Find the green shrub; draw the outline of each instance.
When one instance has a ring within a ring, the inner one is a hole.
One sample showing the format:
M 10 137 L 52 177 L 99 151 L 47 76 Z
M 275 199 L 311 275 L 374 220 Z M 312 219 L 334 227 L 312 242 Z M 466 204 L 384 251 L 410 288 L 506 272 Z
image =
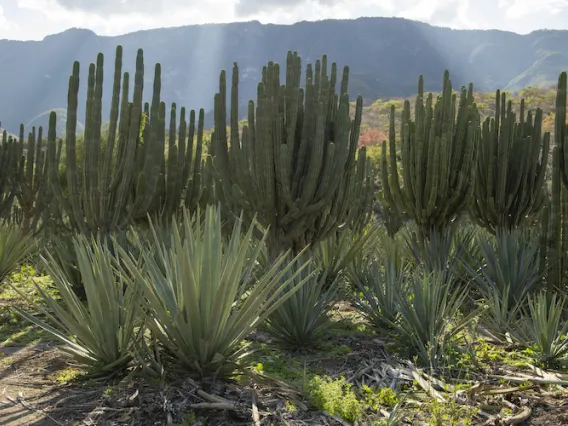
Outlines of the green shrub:
M 310 403 L 319 409 L 327 412 L 332 415 L 338 415 L 344 419 L 351 422 L 361 419 L 364 411 L 364 407 L 358 399 L 356 394 L 351 385 L 342 377 L 335 380 L 326 376 L 325 377 L 315 376 L 308 384 L 308 395 Z

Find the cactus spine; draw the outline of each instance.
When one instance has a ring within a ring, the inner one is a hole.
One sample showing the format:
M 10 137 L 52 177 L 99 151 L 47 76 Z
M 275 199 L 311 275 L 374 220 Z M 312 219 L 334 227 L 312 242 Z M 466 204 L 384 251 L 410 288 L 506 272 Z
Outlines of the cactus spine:
M 411 120 L 410 103 L 406 100 L 402 114 L 401 133 L 402 185 L 397 166 L 395 123 L 395 109 L 391 109 L 388 151 L 386 141 L 382 145 L 382 197 L 388 208 L 400 216 L 414 220 L 426 237 L 432 232 L 441 232 L 459 217 L 469 206 L 472 200 L 473 186 L 473 168 L 476 147 L 480 136 L 479 115 L 473 99 L 473 88 L 470 83 L 469 90 L 462 87 L 459 102 L 453 93 L 448 71 L 444 74 L 443 91 L 434 104 L 432 93 L 424 100 L 422 75 L 420 79 L 415 109 L 415 120 Z
M 281 85 L 279 65 L 271 62 L 263 68 L 262 79 L 258 86 L 257 104 L 249 102 L 247 123 L 240 134 L 238 124 L 238 66 L 233 67 L 230 113 L 230 132 L 227 136 L 226 87 L 225 72 L 221 72 L 219 93 L 215 97 L 215 124 L 212 139 L 215 167 L 223 186 L 223 196 L 236 215 L 243 209 L 251 219 L 254 214 L 262 225 L 270 228 L 270 247 L 271 257 L 289 248 L 297 251 L 324 238 L 343 226 L 366 220 L 373 191 L 369 162 L 364 147 L 357 152 L 362 109 L 362 97 L 357 98 L 354 120 L 349 116 L 349 99 L 347 94 L 348 68 L 344 69 L 340 93 L 336 94 L 337 66 L 333 64 L 329 75 L 325 56 L 314 65 L 307 65 L 305 89 L 301 89 L 301 60 L 296 53 L 288 52 L 286 68 L 286 83 Z
M 487 118 L 483 124 L 479 149 L 476 165 L 476 179 L 472 211 L 474 219 L 482 226 L 494 233 L 503 230 L 511 230 L 519 227 L 527 220 L 536 218 L 547 200 L 544 190 L 544 183 L 550 147 L 550 132 L 542 133 L 542 124 L 543 114 L 541 108 L 537 109 L 534 118 L 530 111 L 526 117 L 524 100 L 521 101 L 519 123 L 510 101 L 506 103 L 506 95 L 496 91 L 495 117 Z

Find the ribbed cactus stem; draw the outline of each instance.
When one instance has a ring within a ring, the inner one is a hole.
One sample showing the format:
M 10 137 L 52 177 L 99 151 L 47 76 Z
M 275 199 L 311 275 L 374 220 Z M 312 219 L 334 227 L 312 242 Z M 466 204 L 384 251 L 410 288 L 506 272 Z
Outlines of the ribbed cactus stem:
M 0 218 L 5 219 L 11 217 L 11 211 L 17 188 L 17 181 L 15 178 L 15 173 L 19 157 L 17 151 L 18 147 L 12 137 L 10 137 L 5 129 L 2 133 L 2 139 L 0 149 Z
M 36 233 L 42 229 L 38 228 L 42 218 L 46 221 L 46 212 L 49 212 L 49 206 L 52 200 L 53 192 L 48 189 L 48 171 L 46 155 L 43 149 L 43 132 L 42 127 L 39 127 L 37 134 L 34 126 L 28 136 L 27 143 L 27 147 L 24 151 L 23 139 L 20 139 L 20 146 L 18 153 L 23 152 L 16 172 L 17 188 L 16 196 L 21 213 L 21 229 L 24 234 Z M 50 120 L 49 125 L 55 127 L 57 122 Z
M 422 76 L 420 76 L 415 104 L 414 121 L 411 116 L 410 101 L 405 101 L 401 117 L 400 143 L 402 164 L 402 176 L 398 171 L 397 146 L 395 123 L 395 108 L 391 108 L 389 140 L 382 143 L 382 198 L 388 209 L 398 216 L 414 220 L 426 237 L 432 232 L 441 232 L 464 213 L 472 202 L 473 182 L 473 167 L 477 145 L 480 137 L 479 116 L 473 97 L 473 86 L 462 87 L 459 102 L 453 91 L 448 71 L 444 75 L 442 94 L 434 101 L 431 93 L 424 99 Z
M 238 88 L 239 71 L 236 63 L 233 68 L 231 84 L 230 114 L 227 118 L 227 88 L 225 71 L 221 72 L 219 92 L 215 96 L 215 120 L 212 138 L 212 149 L 216 172 L 222 187 L 222 197 L 237 216 L 242 209 L 250 220 L 254 215 L 263 226 L 270 227 L 269 250 L 272 256 L 290 248 L 297 251 L 324 238 L 344 226 L 356 226 L 368 220 L 373 190 L 370 168 L 364 149 L 357 151 L 357 147 L 362 111 L 362 98 L 357 99 L 354 119 L 350 118 L 348 88 L 348 68 L 344 69 L 340 92 L 336 93 L 337 67 L 333 64 L 329 76 L 326 57 L 307 67 L 305 87 L 301 88 L 301 61 L 296 53 L 289 52 L 286 63 L 286 82 L 280 83 L 280 65 L 270 62 L 264 67 L 257 91 L 257 103 L 249 102 L 247 123 L 239 130 Z
M 562 179 L 564 186 L 568 189 L 568 134 L 567 111 L 567 100 L 568 78 L 567 72 L 561 72 L 558 81 L 556 100 L 555 117 L 555 126 L 554 135 L 556 147 L 559 147 L 560 163 L 559 165 Z
M 496 91 L 495 117 L 487 118 L 483 124 L 476 166 L 476 177 L 472 215 L 479 224 L 492 232 L 516 229 L 528 221 L 537 219 L 540 211 L 545 206 L 546 198 L 544 185 L 550 146 L 550 132 L 542 133 L 543 114 L 541 109 L 537 109 L 534 118 L 531 111 L 525 118 L 525 101 L 521 100 L 519 121 L 513 111 L 511 100 L 507 102 L 505 92 Z
M 105 139 L 101 133 L 102 117 L 103 79 L 104 58 L 102 54 L 98 55 L 96 64 L 90 64 L 87 85 L 87 93 L 84 140 L 85 145 L 82 169 L 78 167 L 76 134 L 80 63 L 75 62 L 69 82 L 66 139 L 67 195 L 60 191 L 56 191 L 62 204 L 67 211 L 73 228 L 80 232 L 90 234 L 102 233 L 107 234 L 129 223 L 129 208 L 131 204 L 132 185 L 140 171 L 135 166 L 135 156 L 138 140 L 142 110 L 143 64 L 142 52 L 138 51 L 133 101 L 129 103 L 129 78 L 125 73 L 121 102 L 122 58 L 122 49 L 119 45 L 116 52 L 114 79 L 111 107 L 109 132 Z M 55 171 L 51 171 L 50 176 L 55 179 Z
M 568 265 L 567 257 L 568 247 L 568 186 L 567 171 L 568 149 L 566 113 L 567 93 L 567 72 L 562 72 L 559 78 L 556 102 L 554 144 L 552 160 L 552 183 L 550 207 L 548 242 L 548 264 L 547 287 L 549 294 L 558 290 L 565 290 Z

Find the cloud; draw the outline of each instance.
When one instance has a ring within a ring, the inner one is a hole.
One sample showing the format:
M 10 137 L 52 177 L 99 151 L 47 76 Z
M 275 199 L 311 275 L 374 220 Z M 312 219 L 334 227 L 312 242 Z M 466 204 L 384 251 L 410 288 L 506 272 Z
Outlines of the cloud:
M 397 13 L 397 16 L 427 22 L 433 25 L 464 29 L 477 28 L 483 28 L 483 24 L 473 19 L 470 9 L 471 5 L 469 0 L 420 0 L 416 1 L 412 0 L 404 2 L 410 6 L 405 7 Z
M 41 39 L 47 35 L 63 31 L 72 27 L 88 28 L 101 35 L 117 35 L 139 30 L 197 24 L 257 20 L 263 23 L 289 24 L 304 20 L 309 21 L 325 19 L 352 19 L 364 16 L 393 16 L 422 21 L 435 25 L 462 29 L 479 28 L 496 28 L 526 33 L 539 28 L 565 28 L 568 21 L 568 0 L 251 0 L 0 0 L 5 12 L 0 15 L 0 38 L 27 39 Z
M 528 16 L 542 13 L 552 15 L 556 15 L 565 10 L 568 6 L 568 0 L 500 0 L 499 5 L 500 8 L 505 9 L 505 18 L 511 20 L 516 20 Z
M 139 13 L 154 13 L 162 9 L 163 2 L 154 0 L 56 0 L 56 3 L 65 9 L 72 11 L 78 11 L 91 12 L 97 14 L 110 14 Z
M 252 16 L 260 14 L 264 12 L 271 12 L 277 9 L 286 8 L 293 8 L 301 4 L 310 3 L 323 6 L 328 7 L 341 2 L 343 0 L 263 0 L 237 0 L 235 6 L 235 12 L 237 16 Z
M 10 21 L 5 15 L 3 7 L 0 4 L 0 31 L 5 32 L 7 32 L 18 29 L 18 24 L 15 22 Z
M 58 28 L 48 33 L 59 32 L 71 27 L 88 28 L 101 35 L 115 35 L 140 30 L 161 27 L 170 27 L 211 22 L 229 22 L 234 19 L 232 8 L 226 9 L 227 0 L 209 0 L 205 2 L 189 2 L 181 0 L 35 0 L 18 0 L 18 8 L 34 12 L 43 17 L 42 27 Z

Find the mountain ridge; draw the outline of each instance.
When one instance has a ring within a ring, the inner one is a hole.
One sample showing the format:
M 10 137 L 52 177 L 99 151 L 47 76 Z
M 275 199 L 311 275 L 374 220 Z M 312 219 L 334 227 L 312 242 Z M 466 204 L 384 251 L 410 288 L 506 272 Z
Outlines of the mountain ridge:
M 350 98 L 360 94 L 369 102 L 381 98 L 406 97 L 415 93 L 419 74 L 423 74 L 426 91 L 440 90 L 444 70 L 449 69 L 455 87 L 473 82 L 476 90 L 486 92 L 500 89 L 516 91 L 525 86 L 549 86 L 555 83 L 559 72 L 568 68 L 568 30 L 538 30 L 525 35 L 501 30 L 461 30 L 435 26 L 402 18 L 359 18 L 342 20 L 303 21 L 288 25 L 264 24 L 257 21 L 195 25 L 138 31 L 118 36 L 100 36 L 90 30 L 76 28 L 47 36 L 42 41 L 22 41 L 0 40 L 0 101 L 0 122 L 14 133 L 21 121 L 25 124 L 46 111 L 66 107 L 68 77 L 75 59 L 81 62 L 81 80 L 79 117 L 84 116 L 86 76 L 88 64 L 95 61 L 98 51 L 105 54 L 104 116 L 108 118 L 115 48 L 119 43 L 124 48 L 124 71 L 133 71 L 137 48 L 143 48 L 145 55 L 145 101 L 150 99 L 154 63 L 160 62 L 162 66 L 162 99 L 169 104 L 173 102 L 191 109 L 205 108 L 210 125 L 214 94 L 218 89 L 219 74 L 223 68 L 230 73 L 234 61 L 239 64 L 241 81 L 239 89 L 242 105 L 255 97 L 263 66 L 269 61 L 283 63 L 289 50 L 298 51 L 304 66 L 325 54 L 341 68 L 347 64 L 350 68 Z

